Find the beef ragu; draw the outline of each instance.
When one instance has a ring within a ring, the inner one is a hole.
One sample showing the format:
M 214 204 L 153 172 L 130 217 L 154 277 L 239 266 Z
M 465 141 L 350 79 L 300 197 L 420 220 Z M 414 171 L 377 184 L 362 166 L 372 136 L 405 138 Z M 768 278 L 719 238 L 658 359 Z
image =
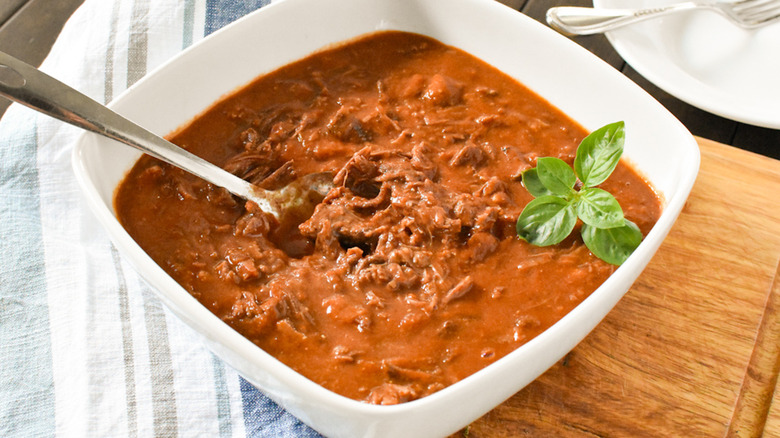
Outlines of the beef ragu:
M 583 128 L 513 79 L 474 57 L 424 36 L 399 32 L 381 32 L 313 55 L 264 76 L 215 105 L 189 125 L 170 136 L 170 140 L 261 187 L 275 189 L 313 172 L 332 171 L 335 185 L 308 219 L 283 218 L 281 223 L 226 192 L 147 156 L 139 160 L 116 193 L 115 207 L 122 224 L 148 254 L 208 309 L 264 350 L 313 381 L 344 396 L 376 404 L 399 404 L 431 394 L 485 367 L 541 333 L 591 294 L 616 269 L 593 256 L 576 236 L 552 247 L 534 247 L 516 238 L 514 221 L 531 198 L 520 182 L 521 172 L 535 165 L 537 156 L 555 156 L 571 163 L 579 141 L 587 134 Z M 660 215 L 660 201 L 650 186 L 623 162 L 603 187 L 615 195 L 632 221 L 646 234 Z

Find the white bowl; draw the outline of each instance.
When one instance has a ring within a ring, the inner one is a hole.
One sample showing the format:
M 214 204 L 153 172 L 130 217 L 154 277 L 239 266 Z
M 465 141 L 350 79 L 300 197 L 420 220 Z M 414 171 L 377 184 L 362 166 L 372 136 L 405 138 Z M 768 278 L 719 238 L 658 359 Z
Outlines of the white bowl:
M 137 83 L 112 103 L 113 109 L 157 133 L 166 134 L 195 117 L 216 100 L 258 76 L 330 44 L 379 30 L 394 29 L 425 34 L 471 53 L 518 79 L 590 130 L 621 119 L 627 126 L 626 155 L 652 183 L 667 201 L 662 216 L 640 247 L 599 289 L 551 328 L 510 354 L 477 373 L 432 395 L 404 404 L 389 406 L 372 405 L 342 397 L 304 378 L 251 343 L 203 307 L 150 259 L 117 222 L 112 202 L 115 188 L 139 155 L 132 149 L 87 133 L 77 143 L 73 157 L 76 174 L 93 210 L 110 234 L 119 250 L 157 291 L 162 301 L 179 317 L 202 335 L 212 350 L 267 395 L 311 427 L 328 436 L 442 436 L 458 431 L 523 388 L 571 350 L 609 311 L 631 286 L 669 231 L 691 189 L 698 170 L 699 154 L 694 138 L 670 113 L 626 77 L 582 48 L 539 23 L 492 0 L 288 0 L 261 9 L 203 40 Z

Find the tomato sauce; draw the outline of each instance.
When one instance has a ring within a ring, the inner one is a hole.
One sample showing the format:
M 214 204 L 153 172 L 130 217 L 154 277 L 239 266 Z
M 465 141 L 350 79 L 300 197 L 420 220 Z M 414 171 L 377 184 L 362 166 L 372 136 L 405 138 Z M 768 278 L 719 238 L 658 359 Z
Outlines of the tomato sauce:
M 572 164 L 577 145 L 587 133 L 582 127 L 512 78 L 468 54 L 424 36 L 399 32 L 381 32 L 313 55 L 267 74 L 220 102 L 170 137 L 172 141 L 262 188 L 277 189 L 311 172 L 332 171 L 334 186 L 308 218 L 285 217 L 280 221 L 200 179 L 146 156 L 139 160 L 116 192 L 115 207 L 122 224 L 147 253 L 202 304 L 251 341 L 308 378 L 344 396 L 377 404 L 401 403 L 431 394 L 485 367 L 541 333 L 590 295 L 616 268 L 592 256 L 578 236 L 551 247 L 534 247 L 517 238 L 513 226 L 523 207 L 532 199 L 520 182 L 521 172 L 534 166 L 537 156 L 556 156 Z M 628 217 L 646 234 L 661 214 L 661 204 L 653 188 L 623 162 L 602 187 L 615 195 Z

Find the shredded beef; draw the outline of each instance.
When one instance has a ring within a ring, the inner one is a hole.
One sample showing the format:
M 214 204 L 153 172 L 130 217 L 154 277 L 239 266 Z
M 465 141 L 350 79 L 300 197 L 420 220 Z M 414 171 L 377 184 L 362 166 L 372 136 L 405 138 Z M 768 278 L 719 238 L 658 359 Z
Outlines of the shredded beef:
M 522 171 L 534 166 L 538 156 L 556 156 L 571 163 L 577 145 L 586 133 L 581 127 L 513 79 L 466 54 L 419 35 L 390 31 L 322 52 L 267 75 L 211 109 L 170 139 L 260 187 L 272 190 L 303 181 L 306 175 L 327 172 L 333 174 L 332 187 L 311 212 L 292 210 L 279 220 L 222 190 L 150 158 L 142 158 L 117 192 L 117 213 L 132 236 L 176 280 L 211 311 L 258 346 L 313 381 L 346 396 L 376 404 L 397 404 L 429 395 L 485 367 L 542 332 L 588 296 L 615 269 L 591 255 L 580 239 L 570 238 L 551 248 L 536 248 L 517 239 L 514 222 L 531 197 L 520 182 Z M 646 233 L 660 212 L 654 193 L 622 163 L 615 172 L 617 195 L 628 216 Z

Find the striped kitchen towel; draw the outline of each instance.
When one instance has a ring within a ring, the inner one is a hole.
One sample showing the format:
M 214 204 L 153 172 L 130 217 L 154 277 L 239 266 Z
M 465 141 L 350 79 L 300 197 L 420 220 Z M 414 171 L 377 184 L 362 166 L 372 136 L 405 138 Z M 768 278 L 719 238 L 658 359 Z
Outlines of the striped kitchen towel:
M 71 168 L 71 151 L 81 131 L 14 104 L 0 121 L 0 437 L 208 436 L 310 437 L 319 435 L 276 405 L 193 339 L 192 331 L 163 308 L 151 290 L 119 255 L 85 204 Z M 109 102 L 138 79 L 186 47 L 237 18 L 265 5 L 270 0 L 87 0 L 71 18 L 40 69 L 102 102 Z

